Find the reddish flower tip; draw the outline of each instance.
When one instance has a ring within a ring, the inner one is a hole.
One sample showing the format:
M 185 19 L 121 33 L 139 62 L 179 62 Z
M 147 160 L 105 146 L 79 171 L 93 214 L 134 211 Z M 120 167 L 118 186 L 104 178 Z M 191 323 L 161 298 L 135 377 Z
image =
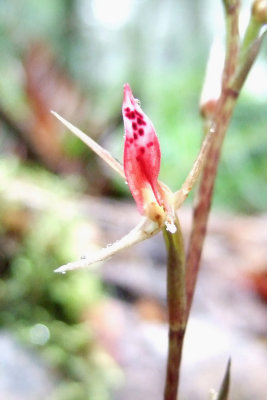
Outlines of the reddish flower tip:
M 124 84 L 124 91 L 122 112 L 124 121 L 125 133 L 124 158 L 124 170 L 129 188 L 136 202 L 138 209 L 141 214 L 149 214 L 151 210 L 151 204 L 153 203 L 153 210 L 158 203 L 157 209 L 159 213 L 162 203 L 160 190 L 158 182 L 158 176 L 160 168 L 160 160 L 161 156 L 159 142 L 153 124 L 142 110 L 138 102 L 134 98 L 129 84 Z
M 124 85 L 124 90 L 123 103 L 128 103 L 132 105 L 133 106 L 135 106 L 135 99 L 134 99 L 130 85 L 127 83 L 125 84 Z

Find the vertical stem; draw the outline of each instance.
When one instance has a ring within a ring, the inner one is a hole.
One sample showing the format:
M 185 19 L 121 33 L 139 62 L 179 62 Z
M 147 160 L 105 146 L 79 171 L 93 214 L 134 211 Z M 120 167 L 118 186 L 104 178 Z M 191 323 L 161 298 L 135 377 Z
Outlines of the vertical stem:
M 240 8 L 239 0 L 224 0 L 225 13 L 226 33 L 226 53 L 224 66 L 222 86 L 222 90 L 225 90 L 228 86 L 231 79 L 234 75 L 236 69 L 238 56 L 239 52 L 239 6 Z
M 166 377 L 165 385 L 164 400 L 176 400 L 179 383 L 179 376 L 183 342 L 186 324 L 186 303 L 185 280 L 185 272 L 184 268 L 185 264 L 184 249 L 183 239 L 178 219 L 175 222 L 177 228 L 177 232 L 173 234 L 164 229 L 164 237 L 168 254 L 167 265 L 167 296 L 169 323 L 169 336 L 168 355 Z
M 237 67 L 239 47 L 238 19 L 239 13 L 239 0 L 224 0 L 226 19 L 226 54 L 222 82 L 222 92 L 216 108 L 215 113 L 210 126 L 214 131 L 213 141 L 209 150 L 203 171 L 197 195 L 196 203 L 193 216 L 193 225 L 190 238 L 188 253 L 186 264 L 187 273 L 186 278 L 187 304 L 187 318 L 189 314 L 193 298 L 200 262 L 201 255 L 207 228 L 208 219 L 220 155 L 224 137 L 230 121 L 239 92 L 234 90 L 230 86 L 230 82 L 234 75 Z
M 240 63 L 242 64 L 251 45 L 255 39 L 259 36 L 262 25 L 253 18 L 253 16 L 252 16 L 247 27 L 240 52 Z
M 209 213 L 211 205 L 213 192 L 221 150 L 225 134 L 231 118 L 237 98 L 228 94 L 223 101 L 222 108 L 218 116 L 218 127 L 216 130 L 216 140 L 212 143 L 203 171 L 202 176 L 198 190 L 193 216 L 193 225 L 191 233 L 187 259 L 187 274 L 186 278 L 187 296 L 187 316 L 189 313 L 193 298 L 200 262 L 201 255 L 205 238 Z
M 223 142 L 227 129 L 231 119 L 238 96 L 251 67 L 257 56 L 265 34 L 260 35 L 261 28 L 259 23 L 255 22 L 252 15 L 241 48 L 239 45 L 238 24 L 239 4 L 239 0 L 224 0 L 226 15 L 227 38 L 226 43 L 226 55 L 223 75 L 222 88 L 222 92 L 213 118 L 211 122 L 211 129 L 214 129 L 213 141 L 210 147 L 203 171 L 197 195 L 196 204 L 194 209 L 193 222 L 186 264 L 187 317 L 188 317 L 192 303 L 202 250 L 206 233 L 209 214 L 220 155 Z

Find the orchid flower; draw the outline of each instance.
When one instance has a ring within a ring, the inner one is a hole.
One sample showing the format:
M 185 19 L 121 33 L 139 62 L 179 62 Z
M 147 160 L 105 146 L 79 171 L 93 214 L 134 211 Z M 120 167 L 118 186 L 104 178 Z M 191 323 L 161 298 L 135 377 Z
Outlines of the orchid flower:
M 171 192 L 166 186 L 163 188 L 158 181 L 158 177 L 160 168 L 161 155 L 159 141 L 152 123 L 140 107 L 139 101 L 134 98 L 129 84 L 125 84 L 122 112 L 124 121 L 125 133 L 124 156 L 124 171 L 129 188 L 135 200 L 139 212 L 160 225 L 166 223 L 169 230 L 175 230 L 173 223 L 174 216 L 172 211 L 171 196 Z
M 109 153 L 88 136 L 54 111 L 51 113 L 73 133 L 85 143 L 111 167 L 125 179 L 136 203 L 138 210 L 143 217 L 138 225 L 121 239 L 91 255 L 82 257 L 77 261 L 62 266 L 55 271 L 64 273 L 68 270 L 87 267 L 99 261 L 103 261 L 119 251 L 149 238 L 165 228 L 172 233 L 176 233 L 177 219 L 176 212 L 186 198 L 199 174 L 210 140 L 208 135 L 202 146 L 201 152 L 180 191 L 174 193 L 164 184 L 158 180 L 160 168 L 161 154 L 159 141 L 153 125 L 151 121 L 142 110 L 138 100 L 134 98 L 129 84 L 125 84 L 122 109 L 125 130 L 124 155 L 123 166 Z

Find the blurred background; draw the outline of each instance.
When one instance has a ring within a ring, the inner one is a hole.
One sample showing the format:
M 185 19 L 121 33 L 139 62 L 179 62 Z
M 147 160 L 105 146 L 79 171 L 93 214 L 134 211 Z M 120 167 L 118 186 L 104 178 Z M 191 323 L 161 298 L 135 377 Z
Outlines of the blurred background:
M 199 101 L 209 50 L 215 38 L 223 43 L 224 35 L 223 9 L 220 1 L 152 0 L 15 0 L 0 2 L 0 325 L 0 400 L 161 399 L 167 343 L 165 299 L 165 252 L 160 236 L 142 244 L 89 271 L 81 271 L 58 276 L 52 271 L 59 266 L 120 238 L 138 221 L 139 217 L 124 181 L 112 171 L 53 117 L 49 110 L 56 111 L 88 134 L 121 161 L 123 151 L 123 132 L 121 109 L 123 83 L 129 82 L 136 97 L 142 100 L 142 107 L 153 121 L 159 136 L 162 154 L 160 179 L 175 191 L 180 187 L 197 154 L 202 137 L 202 123 L 199 113 Z M 219 385 L 228 356 L 232 355 L 235 363 L 232 399 L 266 398 L 267 299 L 266 229 L 267 169 L 267 68 L 266 63 L 267 49 L 266 42 L 240 97 L 225 143 L 217 181 L 213 205 L 214 214 L 211 220 L 192 320 L 185 349 L 182 398 L 207 399 L 209 389 Z M 190 230 L 191 197 L 180 214 L 186 239 Z M 250 1 L 243 0 L 239 30 L 244 31 L 250 15 Z

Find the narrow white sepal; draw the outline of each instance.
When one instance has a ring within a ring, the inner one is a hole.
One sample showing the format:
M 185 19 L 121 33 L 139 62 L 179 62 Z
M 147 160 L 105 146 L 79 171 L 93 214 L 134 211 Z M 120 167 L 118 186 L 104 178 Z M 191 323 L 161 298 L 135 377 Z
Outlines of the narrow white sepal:
M 56 112 L 51 110 L 51 113 L 76 136 L 81 140 L 93 151 L 100 157 L 110 166 L 125 179 L 125 176 L 122 164 L 118 161 L 106 150 L 86 134 L 66 120 Z
M 112 256 L 118 252 L 135 244 L 145 240 L 153 236 L 161 230 L 163 226 L 160 226 L 156 223 L 147 218 L 143 218 L 137 226 L 121 239 L 106 247 L 101 249 L 95 253 L 78 261 L 72 262 L 62 266 L 55 270 L 56 273 L 65 273 L 66 271 L 89 267 L 91 265 L 97 262 L 105 260 Z

